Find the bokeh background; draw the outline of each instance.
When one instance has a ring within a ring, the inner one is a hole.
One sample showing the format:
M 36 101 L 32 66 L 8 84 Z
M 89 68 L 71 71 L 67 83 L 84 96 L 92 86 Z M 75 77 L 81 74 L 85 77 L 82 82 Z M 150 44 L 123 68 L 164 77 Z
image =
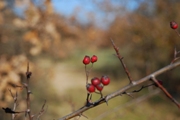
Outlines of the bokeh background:
M 113 39 L 115 43 L 118 47 L 131 74 L 133 80 L 137 80 L 169 64 L 173 58 L 174 46 L 180 51 L 180 39 L 176 32 L 169 27 L 169 21 L 175 21 L 180 24 L 180 13 L 179 8 L 180 4 L 180 0 L 1 0 L 0 3 L 0 107 L 13 107 L 13 100 L 8 88 L 15 94 L 16 90 L 18 94 L 18 105 L 15 111 L 21 111 L 26 109 L 26 94 L 25 89 L 14 87 L 16 85 L 20 85 L 25 82 L 25 74 L 27 67 L 27 62 L 29 61 L 32 74 L 30 82 L 30 87 L 32 92 L 31 99 L 31 108 L 32 114 L 36 114 L 40 111 L 45 99 L 47 100 L 46 111 L 40 119 L 47 120 L 57 119 L 79 108 L 85 103 L 86 95 L 85 81 L 86 77 L 82 60 L 85 55 L 91 56 L 95 54 L 99 58 L 97 63 L 95 63 L 90 75 L 90 79 L 95 76 L 100 77 L 107 74 L 111 79 L 111 84 L 105 87 L 103 91 L 104 95 L 112 92 L 128 84 L 128 80 L 118 59 L 114 56 L 115 52 L 109 39 Z M 180 119 L 179 109 L 161 92 L 155 87 L 151 87 L 133 95 L 134 99 L 125 95 L 115 98 L 109 102 L 109 106 L 102 105 L 92 109 L 84 113 L 90 120 L 146 120 L 150 119 L 157 120 L 176 120 Z M 165 74 L 157 77 L 163 81 L 163 84 L 172 95 L 178 100 L 180 100 L 180 68 L 176 68 L 175 70 L 169 71 Z M 1 120 L 7 120 L 11 119 L 11 115 L 5 114 L 3 110 L 0 110 L 0 114 Z M 93 100 L 99 99 L 99 95 L 93 94 Z M 24 115 L 22 114 L 17 116 L 17 119 L 24 119 Z M 87 119 L 83 117 L 80 119 L 84 120 Z

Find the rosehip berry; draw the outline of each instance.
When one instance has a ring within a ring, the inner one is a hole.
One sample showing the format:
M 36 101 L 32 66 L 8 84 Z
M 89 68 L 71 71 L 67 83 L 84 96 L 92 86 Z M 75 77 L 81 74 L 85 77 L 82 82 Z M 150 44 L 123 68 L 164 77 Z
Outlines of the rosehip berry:
M 87 91 L 91 93 L 94 92 L 95 92 L 95 86 L 91 84 L 87 84 L 86 87 Z
M 86 65 L 90 63 L 91 62 L 90 57 L 86 55 L 83 60 L 83 63 Z
M 96 86 L 97 85 L 101 83 L 100 79 L 96 77 L 92 78 L 91 81 L 92 85 Z
M 163 82 L 160 80 L 158 80 L 158 83 L 161 85 L 163 85 Z M 155 86 L 158 87 L 158 86 L 155 82 Z
M 106 86 L 107 85 L 110 83 L 110 78 L 107 76 L 102 76 L 101 79 L 101 83 Z
M 93 63 L 97 61 L 98 59 L 96 55 L 93 55 L 91 58 L 91 62 Z
M 103 85 L 101 83 L 95 86 L 98 91 L 102 91 L 103 89 Z
M 178 28 L 178 24 L 176 22 L 172 21 L 171 23 L 170 21 L 170 27 L 173 29 L 177 29 Z

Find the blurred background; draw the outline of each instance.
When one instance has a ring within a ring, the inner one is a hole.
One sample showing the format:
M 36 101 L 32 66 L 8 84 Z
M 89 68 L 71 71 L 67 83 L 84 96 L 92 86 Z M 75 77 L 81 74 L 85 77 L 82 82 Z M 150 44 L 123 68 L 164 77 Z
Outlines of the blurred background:
M 25 89 L 14 87 L 20 84 L 26 82 L 25 75 L 28 60 L 30 63 L 30 68 L 32 75 L 30 82 L 30 87 L 32 92 L 31 99 L 31 110 L 32 114 L 36 114 L 40 111 L 45 99 L 47 100 L 46 107 L 46 111 L 41 118 L 43 120 L 57 119 L 81 107 L 85 103 L 86 95 L 86 90 L 85 86 L 86 78 L 84 68 L 82 61 L 85 55 L 97 55 L 99 59 L 94 65 L 89 77 L 89 80 L 95 76 L 100 77 L 107 74 L 111 79 L 111 84 L 103 89 L 104 96 L 128 84 L 128 80 L 118 59 L 114 56 L 115 52 L 109 39 L 112 38 L 118 47 L 131 74 L 133 80 L 137 80 L 169 64 L 173 58 L 174 46 L 180 51 L 180 37 L 170 28 L 169 21 L 175 21 L 180 24 L 180 13 L 179 8 L 180 4 L 180 0 L 67 0 L 0 0 L 0 107 L 13 107 L 13 99 L 8 89 L 11 89 L 13 94 L 18 93 L 18 105 L 15 111 L 22 111 L 26 109 L 26 94 Z M 108 106 L 105 104 L 92 109 L 84 113 L 90 120 L 115 120 L 119 119 L 124 120 L 146 120 L 150 119 L 159 120 L 176 120 L 180 119 L 179 109 L 161 92 L 155 87 L 151 87 L 133 95 L 134 98 L 124 95 L 110 100 Z M 159 78 L 170 93 L 178 100 L 180 100 L 180 68 L 177 68 L 157 77 Z M 1 120 L 11 120 L 11 114 L 5 114 L 1 108 L 0 112 Z M 100 96 L 93 93 L 93 100 L 97 100 Z M 24 114 L 19 114 L 16 119 L 24 119 Z M 81 120 L 87 120 L 82 117 Z M 133 89 L 141 88 L 139 87 Z

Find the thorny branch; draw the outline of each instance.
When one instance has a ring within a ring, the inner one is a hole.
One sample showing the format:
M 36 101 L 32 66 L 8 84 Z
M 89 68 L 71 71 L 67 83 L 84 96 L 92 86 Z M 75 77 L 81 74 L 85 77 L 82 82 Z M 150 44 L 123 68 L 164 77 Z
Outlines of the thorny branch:
M 29 71 L 29 62 L 27 65 L 26 77 L 26 81 L 27 82 L 23 83 L 23 86 L 15 85 L 13 84 L 14 87 L 24 87 L 26 90 L 26 110 L 24 111 L 17 111 L 19 112 L 15 111 L 15 110 L 18 104 L 17 105 L 17 100 L 18 96 L 17 91 L 15 95 L 14 95 L 10 89 L 8 89 L 11 95 L 14 100 L 14 104 L 13 109 L 6 107 L 7 108 L 2 108 L 5 112 L 6 113 L 12 114 L 12 115 L 11 119 L 14 120 L 18 113 L 25 113 L 25 120 L 27 119 L 27 114 L 29 119 L 29 120 L 33 120 L 33 119 L 36 115 L 38 120 L 42 115 L 43 115 L 46 110 L 45 111 L 46 100 L 45 100 L 39 113 L 35 115 L 31 115 L 30 102 L 30 96 L 31 92 L 29 86 L 29 81 L 32 74 L 33 73 Z
M 13 94 L 11 90 L 9 89 L 8 89 L 11 94 L 12 97 L 14 101 L 13 107 L 13 111 L 15 111 L 17 106 L 17 96 L 18 98 L 17 90 L 15 96 Z M 12 114 L 11 118 L 12 116 L 12 120 L 14 120 L 16 116 L 15 114 Z
M 28 61 L 27 68 L 26 76 L 27 80 L 25 84 L 24 82 L 24 87 L 26 88 L 27 98 L 26 97 L 27 107 L 26 105 L 27 108 L 25 116 L 25 118 L 28 113 L 29 119 L 30 120 L 32 120 L 31 112 L 30 105 L 30 96 L 31 92 L 29 88 L 29 81 L 32 74 L 29 70 L 29 63 Z
M 18 111 L 20 112 L 15 111 L 17 106 L 18 106 L 17 102 L 17 98 L 18 96 L 17 91 L 15 95 L 13 95 L 12 91 L 9 89 L 8 89 L 14 101 L 13 108 L 13 109 L 6 107 L 7 108 L 2 108 L 5 112 L 6 113 L 12 114 L 11 115 L 11 120 L 14 120 L 18 113 L 23 113 L 26 111 Z
M 106 103 L 113 98 L 123 94 L 126 94 L 126 91 L 132 88 L 148 81 L 152 79 L 152 76 L 154 76 L 154 77 L 162 74 L 179 66 L 180 66 L 180 61 L 174 62 L 169 65 L 168 65 L 163 68 L 162 68 L 147 76 L 138 80 L 133 80 L 133 83 L 131 77 L 130 78 L 130 74 L 123 61 L 122 62 L 123 57 L 121 57 L 121 55 L 119 53 L 118 49 L 115 45 L 113 41 L 111 39 L 111 41 L 116 52 L 117 57 L 118 57 L 121 62 L 128 77 L 130 81 L 130 84 L 127 85 L 123 87 L 118 90 L 107 95 L 94 102 L 86 102 L 91 104 L 87 104 L 75 111 L 59 119 L 60 120 L 67 120 L 73 118 L 77 116 L 81 116 L 83 113 L 84 112 L 101 104 Z M 135 90 L 131 92 L 136 92 L 141 91 L 144 87 L 145 89 L 145 86 L 143 87 L 138 90 Z M 177 104 L 178 102 L 173 99 L 171 96 L 172 95 L 167 95 L 173 100 L 171 101 L 175 101 L 174 103 Z M 88 101 L 89 100 L 89 96 L 88 94 L 86 101 Z M 156 80 L 155 84 L 157 82 L 158 87 L 159 85 L 159 84 Z M 161 87 L 160 87 L 161 89 L 163 88 Z M 178 105 L 179 107 L 179 104 Z
M 127 75 L 130 82 L 131 83 L 132 83 L 132 79 L 130 75 L 130 71 L 129 73 L 128 69 L 125 64 L 123 60 L 123 58 L 120 54 L 119 52 L 119 48 L 117 48 L 117 47 L 112 39 L 111 40 L 112 44 L 114 49 L 116 53 L 116 55 L 120 61 L 125 71 L 125 72 Z
M 158 86 L 165 94 L 172 102 L 176 104 L 179 109 L 180 109 L 180 106 L 179 102 L 174 99 L 171 95 L 163 86 L 163 84 L 162 86 L 152 74 L 151 80 L 152 79 Z
M 42 116 L 45 111 L 45 108 L 44 108 L 46 104 L 46 100 L 45 100 L 40 112 L 38 114 L 37 119 L 39 120 L 40 116 Z

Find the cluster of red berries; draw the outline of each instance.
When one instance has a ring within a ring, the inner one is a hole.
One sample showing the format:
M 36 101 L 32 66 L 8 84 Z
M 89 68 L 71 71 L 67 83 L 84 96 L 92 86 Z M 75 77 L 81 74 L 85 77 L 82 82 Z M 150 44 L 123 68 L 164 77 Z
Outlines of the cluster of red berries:
M 176 22 L 172 21 L 170 23 L 170 27 L 173 29 L 177 29 L 178 28 L 178 24 Z
M 93 63 L 97 61 L 98 59 L 96 55 L 93 55 L 90 59 L 90 57 L 86 55 L 83 60 L 83 63 L 86 65 L 90 63 L 90 62 Z
M 91 84 L 89 83 L 86 85 L 87 91 L 91 93 L 94 92 L 95 92 L 96 89 L 101 92 L 102 91 L 104 86 L 107 86 L 110 82 L 110 78 L 107 76 L 102 76 L 101 79 L 100 79 L 96 77 L 92 78 L 91 80 Z
M 91 83 L 86 82 L 88 83 L 86 83 L 86 88 L 89 93 L 91 93 L 95 92 L 96 89 L 101 92 L 102 91 L 104 86 L 108 85 L 110 83 L 110 79 L 109 77 L 104 75 L 104 77 L 103 75 L 100 79 L 97 77 L 95 77 L 91 79 Z M 91 62 L 92 64 L 98 60 L 98 57 L 95 55 L 94 55 L 91 57 L 90 57 L 86 55 L 83 60 L 83 62 L 82 60 L 83 64 L 87 65 Z M 89 72 L 87 72 L 87 69 L 86 71 L 87 79 L 88 81 Z M 86 67 L 84 68 L 86 69 Z

